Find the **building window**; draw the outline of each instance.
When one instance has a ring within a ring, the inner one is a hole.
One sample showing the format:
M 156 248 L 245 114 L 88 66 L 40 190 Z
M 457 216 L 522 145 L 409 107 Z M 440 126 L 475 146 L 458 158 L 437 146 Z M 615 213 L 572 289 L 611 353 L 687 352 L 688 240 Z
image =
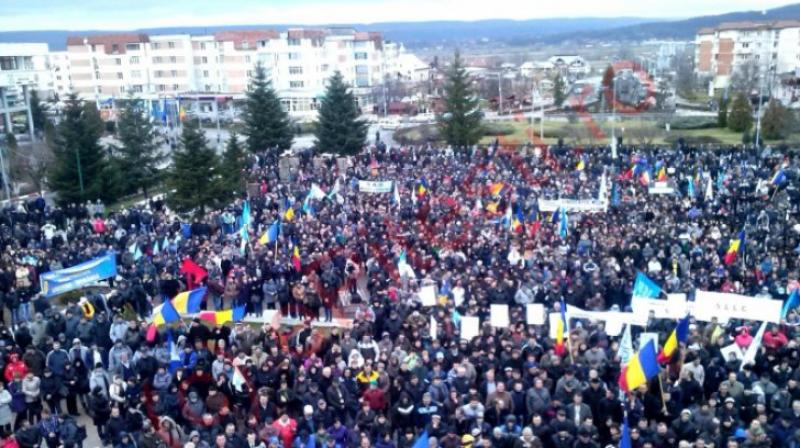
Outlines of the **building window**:
M 175 91 L 179 90 L 179 85 L 177 84 L 173 84 L 172 86 L 172 90 Z
M 290 81 L 290 88 L 303 88 L 304 84 L 304 82 L 302 81 Z
M 243 40 L 241 44 L 242 49 L 249 49 L 249 41 L 245 40 Z
M 248 55 L 246 55 L 245 58 L 245 63 L 250 64 L 251 62 L 251 57 Z
M 369 70 L 369 67 L 365 65 L 359 65 L 355 66 L 355 72 L 358 74 L 367 74 Z
M 259 45 L 261 48 L 265 48 L 267 45 L 267 41 L 263 40 L 261 41 L 259 41 Z
M 175 47 L 175 42 L 169 41 L 167 44 L 169 49 L 174 49 Z
M 368 59 L 368 54 L 365 52 L 357 52 L 354 54 L 354 58 L 357 60 L 364 60 Z
M 157 56 L 153 58 L 153 63 L 157 64 L 162 63 L 162 57 L 158 56 Z
M 162 71 L 158 70 L 154 72 L 154 77 L 160 78 L 161 76 L 162 78 Z
M 204 70 L 203 73 L 203 77 L 209 77 L 209 72 L 208 70 Z
M 119 72 L 117 74 L 117 79 L 123 79 L 123 73 Z
M 169 58 L 170 63 L 176 63 L 177 61 L 177 57 L 175 56 L 170 56 L 170 60 Z
M 212 87 L 212 85 L 208 84 L 207 83 L 204 87 L 204 91 L 209 92 L 213 90 Z
M 162 91 L 166 91 L 166 85 L 162 84 L 159 84 L 157 88 L 159 89 L 157 90 L 164 92 Z
M 120 58 L 115 58 L 115 64 L 118 65 L 122 65 L 122 59 Z
M 118 44 L 112 44 L 112 53 L 116 54 L 117 53 L 119 52 L 119 48 Z
M 91 45 L 91 50 L 92 52 L 96 52 L 97 48 L 96 50 L 96 45 L 94 44 Z
M 132 70 L 130 74 L 131 78 L 140 78 L 141 76 L 141 71 L 137 70 Z
M 289 38 L 288 41 L 288 45 L 291 46 L 300 46 L 301 44 L 301 40 L 296 38 Z
M 246 72 L 246 76 L 249 78 L 253 76 L 252 70 L 247 70 Z
M 288 59 L 291 60 L 299 60 L 301 57 L 300 53 L 293 52 L 289 52 L 291 53 L 288 53 Z
M 200 43 L 200 48 L 201 50 L 205 50 L 206 48 L 206 44 L 204 43 Z
M 137 56 L 132 56 L 129 61 L 131 65 L 132 64 L 139 64 L 139 57 Z
M 141 85 L 134 85 L 130 87 L 133 92 L 135 92 L 139 93 L 143 92 L 143 86 Z
M 208 58 L 204 56 L 204 57 L 201 58 L 201 63 L 203 64 L 207 64 L 208 62 Z
M 125 86 L 120 86 L 119 90 L 121 94 L 122 93 L 125 93 Z
M 302 67 L 294 66 L 293 67 L 289 67 L 289 74 L 292 75 L 302 75 L 303 71 Z
M 126 49 L 130 51 L 137 51 L 140 49 L 140 45 L 137 43 L 128 43 L 130 44 L 126 44 Z
M 153 42 L 152 44 L 151 42 L 151 47 L 153 50 L 157 50 L 160 49 L 160 43 L 158 42 Z

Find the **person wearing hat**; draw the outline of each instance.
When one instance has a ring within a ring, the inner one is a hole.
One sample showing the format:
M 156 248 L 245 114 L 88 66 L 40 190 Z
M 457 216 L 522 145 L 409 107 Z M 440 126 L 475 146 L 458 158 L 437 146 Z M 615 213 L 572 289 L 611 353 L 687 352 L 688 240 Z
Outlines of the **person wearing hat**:
M 692 415 L 692 411 L 688 409 L 683 409 L 680 414 L 679 418 L 672 422 L 671 428 L 675 433 L 678 440 L 695 440 L 699 433 L 699 431 L 696 425 L 691 419 Z

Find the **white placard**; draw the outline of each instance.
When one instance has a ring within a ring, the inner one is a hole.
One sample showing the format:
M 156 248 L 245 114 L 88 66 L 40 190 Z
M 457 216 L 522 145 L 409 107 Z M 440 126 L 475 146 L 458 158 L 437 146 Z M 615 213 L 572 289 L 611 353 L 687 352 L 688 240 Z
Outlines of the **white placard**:
M 739 346 L 735 343 L 727 346 L 720 349 L 722 355 L 725 362 L 731 361 L 731 356 L 734 356 L 737 361 L 742 361 L 744 357 L 744 354 Z
M 647 320 L 651 311 L 653 312 L 655 318 L 662 319 L 682 319 L 687 313 L 691 314 L 694 306 L 694 302 L 686 302 L 686 294 L 667 294 L 667 300 L 633 296 L 631 300 L 631 307 L 634 314 L 638 320 Z
M 430 336 L 432 340 L 436 340 L 438 336 L 438 327 L 437 322 L 435 318 L 435 316 L 431 315 L 430 318 Z
M 587 311 L 574 306 L 567 306 L 566 317 L 568 321 L 568 328 L 572 328 L 571 319 L 584 319 L 592 321 L 603 321 L 606 325 L 606 332 L 611 336 L 618 336 L 621 332 L 625 323 L 638 326 L 646 326 L 647 322 L 646 313 L 643 318 L 631 312 L 607 311 Z M 550 335 L 551 338 L 555 338 L 555 325 L 560 317 L 560 313 L 549 313 Z
M 563 199 L 553 200 L 539 199 L 538 204 L 540 212 L 553 212 L 560 209 L 562 206 L 568 212 L 605 212 L 608 207 L 608 201 L 606 200 L 589 199 L 585 200 Z
M 558 322 L 560 319 L 560 313 L 553 312 L 548 315 L 549 331 L 549 335 L 551 339 L 556 339 L 556 333 Z
M 659 347 L 659 334 L 652 332 L 644 332 L 639 335 L 639 342 L 638 349 L 640 349 L 646 345 L 652 339 L 657 352 Z
M 373 181 L 359 180 L 359 191 L 365 193 L 388 193 L 392 191 L 393 183 L 392 181 Z
M 676 191 L 666 182 L 655 182 L 648 190 L 649 194 L 672 194 Z
M 478 336 L 480 331 L 480 321 L 479 317 L 473 316 L 462 316 L 461 321 L 460 338 L 469 341 Z
M 436 285 L 429 285 L 423 287 L 419 289 L 418 295 L 420 299 L 423 306 L 428 307 L 436 305 Z
M 734 294 L 703 291 L 698 290 L 695 295 L 695 299 L 692 311 L 697 321 L 710 322 L 715 316 L 720 322 L 724 319 L 741 319 L 753 321 L 763 321 L 773 323 L 779 323 L 783 304 L 782 300 L 776 300 L 752 297 Z
M 490 323 L 493 327 L 502 328 L 508 328 L 510 324 L 509 312 L 509 308 L 507 304 L 491 304 L 490 309 Z
M 543 325 L 545 322 L 545 312 L 543 304 L 526 304 L 526 321 L 528 325 Z

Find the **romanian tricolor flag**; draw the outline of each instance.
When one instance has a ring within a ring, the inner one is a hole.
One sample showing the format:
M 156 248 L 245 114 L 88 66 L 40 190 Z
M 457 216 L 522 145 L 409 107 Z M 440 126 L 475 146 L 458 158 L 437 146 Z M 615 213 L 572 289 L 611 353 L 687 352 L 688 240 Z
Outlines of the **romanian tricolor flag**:
M 565 350 L 565 346 L 564 335 L 567 330 L 566 309 L 566 304 L 562 298 L 561 303 L 560 318 L 557 322 L 556 331 L 556 343 L 554 348 L 555 354 L 560 356 L 564 354 Z
M 153 326 L 158 327 L 171 322 L 177 321 L 180 319 L 180 315 L 170 300 L 168 300 L 163 303 L 153 308 L 152 317 L 152 322 Z
M 574 168 L 578 171 L 583 171 L 585 168 L 585 162 L 583 158 L 581 158 L 576 165 L 576 168 Z
M 425 178 L 422 178 L 418 184 L 417 193 L 418 196 L 423 196 L 427 193 L 428 189 L 428 184 Z
M 650 339 L 647 344 L 634 356 L 630 360 L 628 364 L 621 371 L 618 381 L 619 386 L 624 392 L 628 392 L 646 384 L 651 379 L 657 375 L 659 371 L 656 355 L 654 341 Z
M 672 358 L 679 348 L 680 343 L 684 343 L 688 340 L 689 321 L 689 317 L 685 316 L 679 323 L 667 339 L 665 343 L 657 357 L 657 362 L 662 364 L 670 362 Z
M 182 292 L 176 295 L 171 302 L 177 312 L 181 314 L 194 313 L 199 312 L 201 303 L 207 292 L 207 287 L 202 287 L 194 290 Z
M 244 319 L 246 306 L 242 305 L 233 309 L 220 311 L 204 311 L 199 313 L 198 317 L 203 320 L 208 322 L 215 326 L 219 326 L 229 322 L 238 322 Z
M 488 204 L 487 203 L 486 210 L 489 211 L 491 213 L 497 213 L 498 207 L 498 202 L 492 202 Z
M 745 244 L 745 232 L 742 230 L 737 236 L 736 238 L 731 239 L 729 247 L 724 257 L 724 262 L 727 266 L 735 262 L 738 253 Z
M 524 228 L 524 217 L 519 209 L 518 209 L 515 215 L 512 217 L 510 225 L 511 230 L 516 233 L 521 233 Z
M 291 259 L 291 262 L 295 270 L 295 271 L 300 272 L 302 269 L 301 259 L 299 249 L 300 248 L 296 245 L 295 245 L 293 251 Z
M 649 185 L 652 179 L 651 180 L 651 175 L 649 170 L 646 169 L 642 171 L 642 172 L 639 179 L 640 183 L 645 186 Z
M 504 182 L 500 181 L 500 182 L 493 183 L 490 187 L 490 193 L 494 196 L 499 196 L 503 194 L 506 186 Z
M 657 177 L 657 181 L 662 182 L 667 180 L 667 176 L 665 167 L 663 165 L 658 172 Z

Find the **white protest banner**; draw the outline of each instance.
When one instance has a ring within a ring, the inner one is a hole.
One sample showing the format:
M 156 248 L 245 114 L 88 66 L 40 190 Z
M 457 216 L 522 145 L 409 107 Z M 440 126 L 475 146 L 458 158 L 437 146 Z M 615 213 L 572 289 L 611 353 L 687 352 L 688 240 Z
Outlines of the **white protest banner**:
M 509 312 L 509 308 L 507 304 L 490 304 L 490 323 L 493 327 L 500 328 L 505 328 L 509 327 L 510 323 Z
M 608 201 L 606 200 L 589 199 L 585 200 L 563 199 L 553 200 L 539 199 L 538 204 L 540 212 L 553 212 L 560 209 L 562 206 L 568 212 L 605 212 L 608 207 Z
M 727 346 L 720 349 L 721 355 L 722 353 L 723 359 L 727 362 L 733 360 L 742 360 L 744 356 L 740 347 L 735 343 Z
M 436 285 L 429 285 L 423 287 L 419 289 L 418 295 L 420 299 L 423 306 L 428 307 L 436 305 Z
M 672 194 L 676 191 L 666 182 L 655 182 L 648 190 L 649 194 Z
M 644 332 L 639 335 L 639 343 L 638 348 L 640 349 L 645 346 L 648 342 L 652 340 L 656 349 L 658 349 L 659 345 L 659 334 L 652 332 Z
M 480 322 L 479 317 L 473 316 L 462 316 L 461 319 L 460 338 L 470 341 L 471 340 L 479 335 L 480 326 Z
M 571 319 L 586 319 L 594 322 L 601 321 L 606 323 L 606 332 L 611 336 L 618 336 L 621 332 L 625 323 L 638 326 L 646 326 L 647 320 L 646 315 L 643 319 L 631 312 L 607 311 L 587 311 L 574 306 L 567 306 L 566 317 L 568 321 L 568 328 L 572 328 Z M 557 321 L 560 317 L 560 313 L 550 313 L 548 322 L 550 326 L 549 332 L 551 338 L 555 338 L 555 330 Z
M 709 322 L 716 317 L 719 322 L 725 319 L 741 319 L 753 321 L 763 321 L 773 323 L 780 323 L 783 301 L 763 298 L 759 298 L 727 293 L 712 292 L 697 290 L 692 313 L 698 321 Z
M 435 316 L 431 315 L 430 318 L 430 334 L 431 340 L 436 340 L 438 335 L 438 331 L 437 322 L 435 318 Z
M 544 319 L 545 315 L 544 304 L 526 304 L 526 321 L 528 325 L 543 325 L 545 321 Z
M 686 302 L 686 294 L 667 294 L 667 299 L 657 299 L 635 296 L 631 298 L 631 309 L 638 320 L 647 320 L 651 311 L 653 312 L 653 317 L 659 319 L 682 319 L 688 312 L 690 315 L 693 308 L 693 302 Z
M 359 191 L 366 193 L 388 193 L 392 191 L 393 181 L 371 181 L 359 180 Z

